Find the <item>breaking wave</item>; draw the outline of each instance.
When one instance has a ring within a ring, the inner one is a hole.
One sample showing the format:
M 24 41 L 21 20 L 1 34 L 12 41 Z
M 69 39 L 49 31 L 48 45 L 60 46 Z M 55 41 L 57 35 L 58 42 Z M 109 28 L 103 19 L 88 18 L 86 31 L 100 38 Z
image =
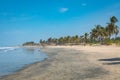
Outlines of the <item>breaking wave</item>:
M 10 50 L 15 50 L 20 47 L 17 47 L 19 46 L 15 47 L 0 47 L 0 53 L 1 51 L 3 52 L 12 51 Z

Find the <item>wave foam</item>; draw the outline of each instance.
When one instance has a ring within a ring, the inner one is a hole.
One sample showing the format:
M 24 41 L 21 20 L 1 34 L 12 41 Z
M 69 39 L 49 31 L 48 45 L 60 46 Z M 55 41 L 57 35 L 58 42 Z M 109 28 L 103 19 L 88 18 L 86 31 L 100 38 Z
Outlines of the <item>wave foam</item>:
M 12 50 L 14 50 L 20 47 L 0 47 L 0 51 L 2 51 L 6 52 Z

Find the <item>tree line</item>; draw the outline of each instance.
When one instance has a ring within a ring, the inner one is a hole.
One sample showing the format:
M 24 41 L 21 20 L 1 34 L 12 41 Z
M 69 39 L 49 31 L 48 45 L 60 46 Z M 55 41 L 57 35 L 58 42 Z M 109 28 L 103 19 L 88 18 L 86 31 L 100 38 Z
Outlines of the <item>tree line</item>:
M 115 24 L 119 21 L 118 20 L 115 16 L 113 16 L 110 18 L 110 22 L 104 27 L 100 25 L 96 25 L 90 32 L 91 33 L 85 33 L 81 36 L 77 35 L 73 36 L 66 36 L 58 38 L 53 38 L 51 37 L 46 40 L 42 40 L 42 38 L 39 43 L 41 45 L 78 45 L 83 44 L 81 45 L 92 44 L 102 44 L 109 45 L 113 43 L 119 44 L 120 46 L 120 37 L 117 37 L 117 36 L 119 32 L 119 27 Z

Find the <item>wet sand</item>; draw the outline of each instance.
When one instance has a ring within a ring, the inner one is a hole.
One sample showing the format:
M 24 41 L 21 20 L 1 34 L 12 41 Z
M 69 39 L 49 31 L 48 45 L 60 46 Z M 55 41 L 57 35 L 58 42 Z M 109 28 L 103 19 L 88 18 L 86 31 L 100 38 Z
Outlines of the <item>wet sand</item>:
M 6 76 L 0 78 L 0 80 L 120 80 L 120 47 L 108 46 L 49 46 L 42 49 L 40 49 L 44 52 L 48 53 L 49 57 L 49 58 L 41 62 L 36 63 L 24 68 L 22 70 L 10 75 Z

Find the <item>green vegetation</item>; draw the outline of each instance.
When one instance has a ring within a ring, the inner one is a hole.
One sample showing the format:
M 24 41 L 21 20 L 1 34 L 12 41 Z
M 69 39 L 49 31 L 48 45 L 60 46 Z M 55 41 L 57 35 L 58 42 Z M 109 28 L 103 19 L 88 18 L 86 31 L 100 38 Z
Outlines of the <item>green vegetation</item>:
M 38 45 L 38 44 L 32 41 L 31 42 L 27 42 L 22 45 L 24 46 L 33 46 Z
M 120 37 L 117 37 L 117 36 L 119 32 L 119 28 L 116 24 L 118 21 L 118 19 L 114 16 L 110 18 L 110 22 L 106 24 L 108 25 L 106 27 L 100 26 L 102 25 L 97 25 L 93 28 L 89 34 L 87 33 L 86 33 L 82 36 L 74 35 L 76 36 L 66 36 L 58 38 L 53 38 L 51 37 L 46 40 L 42 40 L 41 38 L 40 43 L 40 45 L 44 46 L 47 45 L 86 45 L 90 44 L 88 45 L 98 44 L 105 45 L 109 45 L 113 44 L 120 45 Z M 28 42 L 26 43 L 22 44 L 24 45 L 36 45 L 36 43 L 32 42 Z

